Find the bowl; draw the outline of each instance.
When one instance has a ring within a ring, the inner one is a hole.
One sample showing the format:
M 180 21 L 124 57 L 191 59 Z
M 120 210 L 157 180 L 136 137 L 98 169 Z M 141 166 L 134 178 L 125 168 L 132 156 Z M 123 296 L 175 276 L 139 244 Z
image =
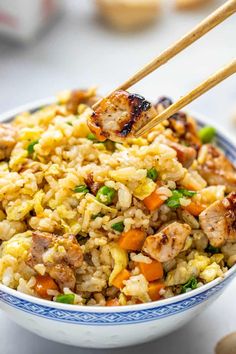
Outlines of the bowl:
M 7 313 L 12 320 L 21 326 L 38 335 L 57 342 L 81 347 L 100 348 L 113 348 L 140 344 L 163 336 L 179 328 L 192 319 L 201 312 L 221 295 L 236 273 L 236 264 L 220 278 L 189 292 L 171 298 L 143 304 L 115 307 L 98 307 L 62 304 L 41 299 L 24 294 L 0 284 L 0 308 Z M 55 98 L 50 98 L 20 107 L 13 111 L 0 115 L 0 122 L 9 122 L 17 114 L 26 110 L 33 111 L 45 105 L 53 102 Z M 236 146 L 232 138 L 222 133 L 220 128 L 217 133 L 218 144 L 225 152 L 232 162 L 236 162 Z M 198 117 L 197 121 L 200 126 L 209 123 L 209 119 L 198 114 L 191 113 L 194 117 Z

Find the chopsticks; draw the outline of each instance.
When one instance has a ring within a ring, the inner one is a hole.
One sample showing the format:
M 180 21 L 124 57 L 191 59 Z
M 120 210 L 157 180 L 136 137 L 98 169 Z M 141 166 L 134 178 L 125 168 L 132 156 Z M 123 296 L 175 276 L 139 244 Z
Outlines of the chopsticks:
M 201 22 L 194 28 L 188 33 L 164 51 L 158 56 L 149 63 L 143 68 L 136 73 L 125 82 L 110 93 L 105 97 L 109 97 L 114 91 L 121 90 L 126 90 L 133 85 L 138 82 L 142 79 L 167 62 L 172 58 L 203 36 L 208 32 L 226 19 L 230 16 L 235 13 L 236 9 L 236 0 L 229 0 L 216 10 Z M 99 105 L 100 100 L 93 105 L 93 110 Z
M 236 73 L 236 58 L 232 62 L 225 66 L 207 79 L 194 89 L 181 98 L 162 112 L 158 115 L 148 122 L 135 133 L 135 136 L 138 137 L 146 133 L 158 124 L 167 119 L 171 116 L 176 113 L 185 106 L 209 90 L 228 77 Z

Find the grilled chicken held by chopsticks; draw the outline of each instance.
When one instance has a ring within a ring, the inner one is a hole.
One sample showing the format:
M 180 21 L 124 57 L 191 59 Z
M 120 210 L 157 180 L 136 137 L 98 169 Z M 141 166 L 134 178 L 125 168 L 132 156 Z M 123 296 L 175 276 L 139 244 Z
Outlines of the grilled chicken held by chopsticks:
M 157 115 L 156 109 L 143 97 L 137 94 L 132 94 L 125 91 L 116 91 L 108 98 L 104 98 L 99 104 L 88 121 L 88 125 L 90 129 L 96 136 L 98 140 L 103 141 L 107 139 L 117 142 L 121 142 L 128 137 L 132 137 L 134 132 L 136 131 L 148 121 Z

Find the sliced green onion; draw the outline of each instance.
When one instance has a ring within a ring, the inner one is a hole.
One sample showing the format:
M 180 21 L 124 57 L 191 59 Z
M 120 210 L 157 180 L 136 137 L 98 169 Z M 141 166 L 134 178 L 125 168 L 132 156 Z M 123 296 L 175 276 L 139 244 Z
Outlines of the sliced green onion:
M 98 191 L 96 195 L 97 200 L 102 203 L 106 205 L 110 205 L 112 202 L 115 196 L 116 192 L 114 189 L 106 186 L 102 186 Z
M 178 189 L 179 192 L 182 193 L 183 196 L 190 197 L 194 196 L 196 193 L 195 191 L 191 191 L 184 189 Z
M 115 151 L 115 142 L 112 141 L 108 139 L 103 143 L 107 150 L 113 152 Z
M 181 198 L 186 197 L 190 197 L 190 198 L 196 194 L 196 192 L 191 191 L 184 189 L 177 189 L 172 191 L 172 196 L 168 198 L 166 202 L 167 206 L 173 209 L 175 209 L 181 206 L 180 201 Z
M 85 235 L 85 236 L 80 234 L 78 235 L 76 235 L 77 242 L 81 245 L 83 245 L 89 240 L 89 236 Z
M 88 187 L 85 185 L 78 185 L 80 186 L 76 186 L 74 189 L 74 192 L 79 193 L 88 193 L 89 191 Z
M 182 196 L 184 195 L 177 190 L 173 190 L 172 192 L 172 196 L 167 199 L 166 203 L 168 207 L 175 209 L 179 207 L 180 207 L 180 198 L 184 197 Z
M 56 296 L 56 302 L 64 303 L 68 304 L 72 304 L 74 303 L 75 295 L 73 294 L 59 294 L 61 295 Z
M 203 128 L 199 130 L 198 134 L 203 144 L 204 143 L 209 143 L 215 138 L 216 132 L 215 128 L 211 126 L 207 126 L 203 127 Z
M 151 179 L 155 182 L 156 181 L 158 177 L 158 173 L 155 167 L 152 168 L 147 171 L 147 177 Z
M 220 253 L 220 249 L 209 244 L 205 250 L 205 251 L 213 254 Z
M 28 145 L 27 149 L 29 154 L 33 154 L 34 150 L 34 147 L 37 143 L 38 145 L 39 140 L 36 140 L 32 142 Z
M 166 203 L 169 208 L 175 209 L 180 207 L 180 204 L 179 199 L 173 199 L 169 198 Z
M 103 213 L 99 212 L 99 213 L 91 216 L 92 221 L 93 220 L 97 218 L 98 217 L 102 217 L 105 215 Z
M 124 223 L 122 222 L 119 222 L 115 223 L 111 226 L 113 230 L 117 231 L 118 232 L 123 232 L 124 228 Z
M 188 282 L 186 282 L 183 286 L 182 284 L 181 293 L 185 293 L 189 291 L 190 290 L 196 289 L 197 287 L 197 283 L 198 283 L 196 278 L 195 277 L 191 277 Z

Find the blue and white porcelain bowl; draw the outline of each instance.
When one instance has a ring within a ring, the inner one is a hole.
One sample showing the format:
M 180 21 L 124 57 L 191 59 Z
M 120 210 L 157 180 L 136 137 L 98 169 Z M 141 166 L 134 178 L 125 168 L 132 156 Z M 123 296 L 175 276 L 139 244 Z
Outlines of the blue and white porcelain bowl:
M 82 347 L 103 348 L 112 348 L 138 344 L 152 340 L 165 335 L 184 325 L 217 299 L 223 292 L 224 288 L 228 286 L 236 272 L 236 264 L 226 272 L 223 278 L 219 278 L 193 291 L 171 298 L 149 303 L 119 307 L 99 307 L 71 305 L 53 302 L 29 296 L 0 284 L 0 308 L 8 314 L 10 318 L 18 324 L 40 336 L 59 342 Z M 235 139 L 229 137 L 218 130 L 217 137 L 219 146 L 224 150 L 232 162 L 236 162 L 236 148 Z M 53 99 L 47 99 L 18 109 L 0 116 L 0 122 L 9 121 L 17 114 L 26 110 L 34 110 L 53 101 Z M 199 125 L 208 124 L 209 120 L 204 117 L 198 119 Z M 199 117 L 198 113 L 192 116 Z

